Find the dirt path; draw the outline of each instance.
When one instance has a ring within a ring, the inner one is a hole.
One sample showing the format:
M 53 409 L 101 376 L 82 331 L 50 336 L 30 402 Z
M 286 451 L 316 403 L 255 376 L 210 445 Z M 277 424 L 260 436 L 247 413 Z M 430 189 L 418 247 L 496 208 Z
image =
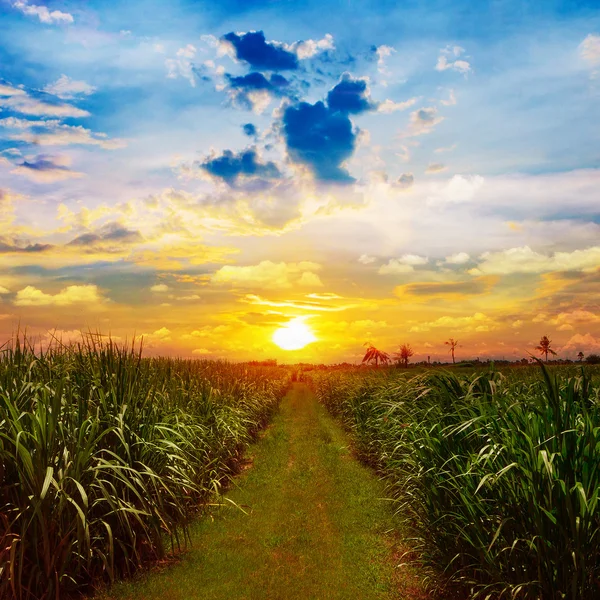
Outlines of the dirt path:
M 168 600 L 351 599 L 425 599 L 414 575 L 405 567 L 398 568 L 400 550 L 390 529 L 392 522 L 391 507 L 382 498 L 383 490 L 376 477 L 349 454 L 347 437 L 320 405 L 306 386 L 297 383 L 282 402 L 281 409 L 263 438 L 251 449 L 252 467 L 239 477 L 227 497 L 245 510 L 247 515 L 235 508 L 221 509 L 214 517 L 200 520 L 192 531 L 193 547 L 178 563 L 112 588 L 110 598 L 121 599 Z

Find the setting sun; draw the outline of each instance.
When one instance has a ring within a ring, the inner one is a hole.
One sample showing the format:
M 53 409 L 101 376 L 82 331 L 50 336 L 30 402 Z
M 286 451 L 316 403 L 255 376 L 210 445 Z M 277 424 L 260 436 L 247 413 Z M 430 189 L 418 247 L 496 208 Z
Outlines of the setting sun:
M 302 349 L 307 345 L 317 340 L 312 331 L 300 317 L 290 320 L 287 325 L 276 330 L 273 335 L 272 339 L 274 343 L 282 349 L 290 351 Z

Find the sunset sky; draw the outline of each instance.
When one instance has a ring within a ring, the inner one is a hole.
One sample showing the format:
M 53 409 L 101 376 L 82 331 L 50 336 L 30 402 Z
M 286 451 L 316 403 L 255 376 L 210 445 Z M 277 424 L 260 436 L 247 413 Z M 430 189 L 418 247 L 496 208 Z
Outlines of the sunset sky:
M 123 340 L 142 335 L 149 353 L 214 358 L 331 362 L 360 361 L 367 341 L 390 353 L 410 342 L 418 359 L 449 360 L 445 339 L 458 338 L 457 358 L 522 358 L 547 334 L 561 357 L 600 351 L 600 15 L 597 0 L 494 1 L 222 0 L 211 2 L 0 0 L 0 345 L 20 327 L 47 342 L 51 333 L 68 341 L 91 329 Z M 291 321 L 307 324 L 317 340 L 300 351 L 284 351 L 271 341 L 274 331 Z

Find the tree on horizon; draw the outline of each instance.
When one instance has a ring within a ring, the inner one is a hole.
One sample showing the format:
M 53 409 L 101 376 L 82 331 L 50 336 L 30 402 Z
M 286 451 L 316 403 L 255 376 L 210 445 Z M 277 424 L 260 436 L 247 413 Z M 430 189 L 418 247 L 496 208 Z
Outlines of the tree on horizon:
M 409 344 L 402 344 L 400 347 L 400 351 L 394 354 L 395 359 L 403 364 L 407 369 L 409 360 L 414 354 L 414 352 Z
M 378 366 L 379 362 L 386 364 L 391 361 L 389 354 L 379 350 L 371 343 L 368 342 L 363 345 L 368 346 L 368 347 L 364 357 L 363 356 L 362 363 L 375 362 L 375 365 Z
M 458 340 L 455 341 L 453 338 L 448 338 L 450 339 L 445 342 L 445 345 L 447 345 L 450 347 L 449 352 L 450 352 L 452 356 L 453 364 L 455 363 L 455 348 L 458 347 Z
M 555 356 L 558 354 L 551 348 L 552 341 L 548 338 L 549 337 L 545 335 L 541 337 L 539 344 L 535 349 L 539 351 L 540 353 L 545 355 L 545 361 L 547 362 L 549 353 Z
M 581 351 L 577 354 L 577 358 L 579 359 L 579 362 L 582 362 L 584 358 L 584 353 Z

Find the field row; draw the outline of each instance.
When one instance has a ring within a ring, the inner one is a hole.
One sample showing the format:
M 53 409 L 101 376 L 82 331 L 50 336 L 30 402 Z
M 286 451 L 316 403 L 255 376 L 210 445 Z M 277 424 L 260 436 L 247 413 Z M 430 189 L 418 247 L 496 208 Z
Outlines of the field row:
M 600 393 L 597 371 L 551 371 L 541 368 L 481 374 L 424 373 L 411 378 L 397 370 L 311 373 L 311 382 L 321 402 L 351 430 L 358 452 L 384 474 L 389 495 L 394 499 L 400 519 L 414 536 L 416 549 L 425 562 L 443 571 L 472 598 L 583 599 L 598 597 L 600 586 Z

